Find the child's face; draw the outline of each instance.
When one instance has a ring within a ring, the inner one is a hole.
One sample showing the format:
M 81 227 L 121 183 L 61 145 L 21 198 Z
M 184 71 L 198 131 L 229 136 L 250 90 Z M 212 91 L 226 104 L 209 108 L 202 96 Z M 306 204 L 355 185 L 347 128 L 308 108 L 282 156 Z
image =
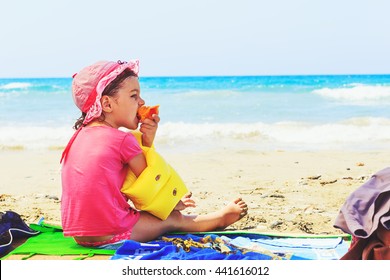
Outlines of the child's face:
M 137 111 L 139 107 L 145 104 L 144 100 L 140 96 L 140 87 L 139 82 L 137 77 L 129 77 L 122 82 L 121 87 L 118 92 L 113 103 L 113 108 L 112 115 L 114 123 L 118 127 L 124 127 L 130 129 L 135 129 L 138 127 L 139 121 L 137 117 Z

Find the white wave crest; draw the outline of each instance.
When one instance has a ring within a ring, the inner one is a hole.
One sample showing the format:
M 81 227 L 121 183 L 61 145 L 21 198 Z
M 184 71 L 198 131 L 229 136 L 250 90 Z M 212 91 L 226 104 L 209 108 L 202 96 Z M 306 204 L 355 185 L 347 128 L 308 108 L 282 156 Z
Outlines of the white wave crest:
M 382 118 L 354 118 L 335 123 L 315 124 L 296 122 L 280 122 L 271 124 L 261 123 L 242 124 L 238 123 L 218 124 L 198 124 L 176 123 L 167 123 L 160 126 L 158 134 L 157 143 L 170 145 L 172 147 L 176 145 L 187 145 L 194 147 L 198 145 L 205 145 L 211 147 L 241 148 L 266 149 L 296 149 L 303 150 L 307 149 L 311 150 L 322 149 L 349 149 L 353 150 L 370 149 L 380 149 L 390 144 L 390 119 Z
M 72 128 L 68 127 L 53 127 L 29 126 L 25 127 L 7 126 L 0 126 L 0 149 L 2 148 L 19 146 L 28 149 L 45 149 L 53 147 L 61 147 L 66 145 L 73 133 Z
M 14 82 L 10 83 L 0 86 L 0 89 L 8 89 L 6 90 L 15 89 L 24 89 L 32 86 L 32 84 L 31 83 L 19 82 Z
M 197 151 L 221 149 L 227 150 L 232 149 L 269 150 L 282 149 L 287 150 L 291 149 L 296 150 L 372 150 L 387 149 L 390 145 L 390 119 L 384 118 L 356 118 L 334 123 L 315 124 L 299 122 L 257 123 L 205 123 L 199 124 L 179 122 L 160 123 L 155 142 L 155 146 L 159 149 L 166 149 L 179 152 L 186 151 Z M 55 147 L 64 147 L 74 132 L 71 127 L 22 127 L 0 126 L 0 147 L 22 147 L 26 149 L 45 149 Z
M 390 86 L 383 86 L 379 85 L 375 86 L 358 84 L 353 84 L 352 87 L 340 88 L 324 88 L 312 91 L 312 93 L 319 95 L 323 97 L 340 101 L 352 102 L 357 103 L 370 101 L 373 102 L 378 101 L 383 102 L 390 102 Z

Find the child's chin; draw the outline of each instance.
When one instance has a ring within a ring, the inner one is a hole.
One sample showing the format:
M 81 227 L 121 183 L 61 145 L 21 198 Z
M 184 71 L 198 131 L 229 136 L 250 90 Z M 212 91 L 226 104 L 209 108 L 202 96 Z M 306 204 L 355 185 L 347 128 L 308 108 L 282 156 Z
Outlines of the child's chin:
M 130 130 L 134 130 L 138 129 L 138 125 L 136 126 L 131 126 L 125 127 Z
M 136 130 L 138 127 L 138 123 L 134 124 L 128 124 L 121 126 L 124 128 L 130 130 Z

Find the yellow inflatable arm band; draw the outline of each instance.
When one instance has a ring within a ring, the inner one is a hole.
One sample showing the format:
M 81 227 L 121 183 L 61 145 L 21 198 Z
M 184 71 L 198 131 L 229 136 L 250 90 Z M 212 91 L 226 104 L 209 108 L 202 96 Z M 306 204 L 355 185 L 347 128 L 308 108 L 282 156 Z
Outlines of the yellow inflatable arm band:
M 153 147 L 149 148 L 142 145 L 142 134 L 138 131 L 131 132 L 137 139 L 141 147 L 146 158 L 147 166 L 137 179 L 136 175 L 129 169 L 121 190 L 133 203 L 138 210 L 146 211 L 163 220 L 167 218 L 177 204 L 188 191 L 188 190 L 183 181 L 177 173 L 156 151 Z

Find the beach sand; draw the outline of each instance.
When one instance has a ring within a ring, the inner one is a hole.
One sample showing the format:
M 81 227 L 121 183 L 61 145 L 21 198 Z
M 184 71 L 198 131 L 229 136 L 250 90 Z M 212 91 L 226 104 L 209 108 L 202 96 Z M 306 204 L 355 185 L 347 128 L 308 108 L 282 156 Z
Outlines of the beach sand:
M 219 150 L 219 151 L 190 153 L 161 153 L 179 173 L 193 194 L 198 207 L 189 209 L 187 213 L 200 214 L 216 210 L 237 197 L 242 197 L 249 205 L 249 214 L 238 222 L 228 228 L 234 230 L 245 230 L 261 232 L 274 232 L 292 234 L 338 234 L 343 232 L 333 227 L 334 220 L 340 208 L 349 194 L 363 183 L 374 173 L 388 166 L 389 152 L 353 152 L 331 151 L 299 152 L 285 151 Z M 60 224 L 60 209 L 61 189 L 60 166 L 59 161 L 62 150 L 36 151 L 17 149 L 15 150 L 0 150 L 1 163 L 0 170 L 0 195 L 1 211 L 11 210 L 19 213 L 27 223 L 36 223 L 42 216 L 47 223 Z

